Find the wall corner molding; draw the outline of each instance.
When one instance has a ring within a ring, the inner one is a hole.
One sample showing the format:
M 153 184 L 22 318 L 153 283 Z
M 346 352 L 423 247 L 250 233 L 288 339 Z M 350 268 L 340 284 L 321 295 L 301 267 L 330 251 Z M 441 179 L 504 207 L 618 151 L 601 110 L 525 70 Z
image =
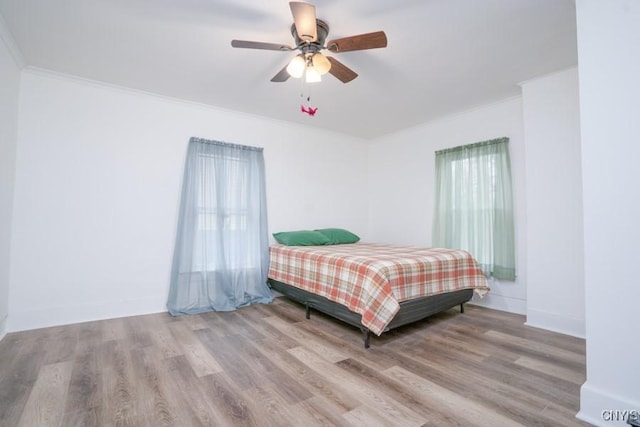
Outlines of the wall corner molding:
M 24 69 L 26 65 L 26 62 L 22 53 L 19 48 L 1 13 L 0 15 L 0 40 L 4 43 L 14 60 L 16 64 L 20 70 Z

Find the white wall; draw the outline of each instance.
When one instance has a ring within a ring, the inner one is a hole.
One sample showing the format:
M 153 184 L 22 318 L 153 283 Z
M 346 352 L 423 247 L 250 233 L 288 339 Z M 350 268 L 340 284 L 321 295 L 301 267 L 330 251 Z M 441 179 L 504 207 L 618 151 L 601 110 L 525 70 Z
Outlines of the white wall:
M 366 163 L 364 142 L 352 137 L 177 101 L 33 70 L 23 71 L 20 95 L 19 140 L 17 150 L 9 318 L 9 330 L 18 330 L 97 319 L 164 311 L 168 289 L 180 188 L 188 139 L 193 136 L 264 147 L 266 170 L 270 231 L 331 226 L 349 228 L 366 238 Z
M 512 166 L 516 220 L 517 276 L 516 282 L 502 281 L 491 281 L 492 291 L 481 301 L 473 301 L 493 308 L 524 314 L 526 310 L 526 246 L 523 238 L 525 234 L 525 169 L 522 112 L 522 99 L 517 97 L 388 135 L 375 140 L 369 148 L 369 234 L 372 240 L 400 244 L 431 245 L 435 180 L 435 151 L 442 149 L 505 136 L 510 138 L 510 150 Z
M 15 51 L 12 51 L 12 40 L 6 30 L 4 22 L 0 14 L 0 340 L 7 332 L 7 317 L 9 310 L 10 264 L 10 248 L 15 176 L 17 137 L 19 88 L 21 64 L 15 58 Z
M 575 68 L 530 81 L 522 84 L 524 128 L 526 155 L 526 190 L 527 206 L 526 210 L 527 280 L 527 324 L 584 338 L 584 277 L 582 207 L 582 190 L 578 80 L 578 72 Z
M 581 390 L 581 408 L 578 417 L 595 425 L 627 425 L 621 420 L 612 423 L 605 418 L 609 410 L 640 410 L 640 324 L 638 316 L 640 304 L 640 281 L 638 277 L 638 264 L 640 260 L 640 203 L 638 188 L 640 180 L 640 85 L 637 80 L 640 75 L 640 2 L 625 0 L 576 0 L 577 16 L 584 213 L 584 244 L 586 315 L 587 380 Z

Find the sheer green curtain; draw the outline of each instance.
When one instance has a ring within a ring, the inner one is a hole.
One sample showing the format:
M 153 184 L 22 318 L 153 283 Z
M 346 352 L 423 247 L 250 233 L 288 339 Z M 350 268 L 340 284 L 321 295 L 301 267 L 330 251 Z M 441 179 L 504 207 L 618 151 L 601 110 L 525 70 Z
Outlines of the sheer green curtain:
M 435 211 L 433 229 L 433 246 L 467 250 L 475 257 L 486 275 L 505 280 L 514 280 L 516 276 L 515 259 L 514 217 L 508 137 L 491 140 L 444 150 L 436 152 L 436 180 Z

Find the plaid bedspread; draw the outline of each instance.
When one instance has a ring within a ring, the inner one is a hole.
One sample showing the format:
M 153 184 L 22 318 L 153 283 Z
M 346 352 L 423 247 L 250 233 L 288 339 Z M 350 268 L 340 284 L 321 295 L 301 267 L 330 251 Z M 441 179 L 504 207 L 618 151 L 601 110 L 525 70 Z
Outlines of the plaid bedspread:
M 270 247 L 270 259 L 269 278 L 309 291 L 346 306 L 352 311 L 362 315 L 362 324 L 375 334 L 380 335 L 399 310 L 399 302 L 415 298 L 471 288 L 482 296 L 489 290 L 486 279 L 473 257 L 467 252 L 459 250 L 361 243 L 324 246 L 293 246 L 275 245 Z

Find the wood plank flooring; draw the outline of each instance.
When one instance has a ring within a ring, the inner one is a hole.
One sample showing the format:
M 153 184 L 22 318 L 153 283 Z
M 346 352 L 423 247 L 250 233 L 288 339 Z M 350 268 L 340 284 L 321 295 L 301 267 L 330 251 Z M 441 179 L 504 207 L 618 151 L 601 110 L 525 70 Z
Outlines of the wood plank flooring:
M 203 314 L 173 318 L 166 313 L 100 321 L 8 334 L 0 343 L 0 426 L 431 426 L 560 426 L 585 425 L 574 418 L 579 408 L 579 389 L 585 378 L 585 344 L 583 340 L 523 326 L 525 317 L 468 305 L 463 315 L 457 308 L 371 339 L 371 348 L 364 350 L 360 331 L 314 311 L 307 321 L 303 307 L 284 298 L 276 298 L 273 304 L 246 307 L 234 312 Z

